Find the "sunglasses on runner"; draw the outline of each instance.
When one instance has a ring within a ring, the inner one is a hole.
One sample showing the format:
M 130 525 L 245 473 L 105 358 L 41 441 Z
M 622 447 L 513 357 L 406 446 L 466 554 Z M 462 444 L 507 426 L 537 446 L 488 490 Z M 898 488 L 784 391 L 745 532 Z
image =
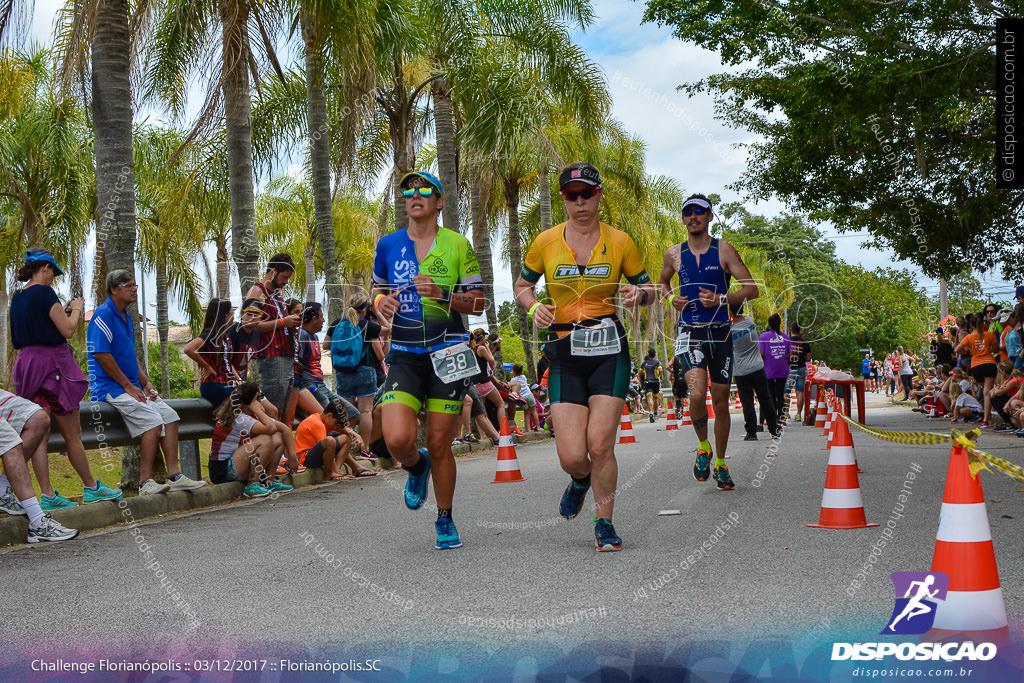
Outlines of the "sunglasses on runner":
M 682 210 L 682 216 L 686 217 L 695 214 L 699 216 L 704 214 L 704 213 L 709 210 L 702 207 L 689 207 Z
M 575 202 L 579 196 L 583 198 L 583 199 L 588 200 L 596 194 L 598 188 L 588 188 L 583 190 L 574 192 L 570 191 L 561 191 L 561 195 L 569 202 Z
M 402 188 L 402 195 L 407 198 L 413 197 L 417 194 L 422 197 L 429 197 L 434 195 L 435 188 L 428 186 L 419 186 L 417 187 Z

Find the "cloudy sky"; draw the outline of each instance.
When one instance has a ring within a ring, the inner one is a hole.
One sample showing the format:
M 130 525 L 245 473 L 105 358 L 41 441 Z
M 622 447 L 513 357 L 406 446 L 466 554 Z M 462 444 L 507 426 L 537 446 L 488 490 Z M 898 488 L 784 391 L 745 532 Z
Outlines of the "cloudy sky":
M 690 98 L 675 89 L 683 83 L 692 82 L 723 70 L 717 55 L 673 38 L 669 29 L 641 23 L 645 3 L 628 0 L 594 0 L 598 18 L 593 28 L 575 37 L 605 72 L 614 98 L 613 115 L 648 143 L 648 172 L 674 177 L 687 192 L 718 193 L 728 202 L 745 199 L 725 187 L 739 178 L 745 166 L 746 152 L 735 144 L 748 143 L 754 139 L 749 133 L 727 127 L 715 118 L 712 97 L 705 95 Z M 893 262 L 885 252 L 862 248 L 863 236 L 839 235 L 827 225 L 820 228 L 836 242 L 844 259 L 868 268 L 895 266 L 917 271 L 909 262 Z M 33 34 L 39 42 L 49 42 L 54 12 L 61 3 L 55 0 L 36 0 Z M 986 293 L 994 294 L 996 299 L 1010 299 L 1013 285 L 992 274 L 980 274 Z M 747 204 L 751 211 L 771 216 L 785 212 L 786 206 L 774 200 L 755 205 Z M 511 281 L 508 275 L 496 282 L 498 299 L 506 299 Z M 930 293 L 937 293 L 938 284 L 921 276 L 919 282 Z M 182 320 L 181 311 L 172 311 L 172 317 Z M 146 292 L 152 302 L 154 288 Z M 496 274 L 508 270 L 496 267 Z M 152 287 L 152 276 L 146 282 Z

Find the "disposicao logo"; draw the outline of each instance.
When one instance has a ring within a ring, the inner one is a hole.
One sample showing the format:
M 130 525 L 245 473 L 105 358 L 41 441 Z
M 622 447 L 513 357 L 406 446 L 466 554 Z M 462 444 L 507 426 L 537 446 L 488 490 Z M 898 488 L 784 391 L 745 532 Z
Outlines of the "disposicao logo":
M 943 572 L 892 572 L 890 577 L 894 585 L 896 598 L 894 609 L 887 625 L 880 633 L 884 635 L 914 635 L 926 633 L 933 626 L 937 604 L 934 600 L 945 600 L 949 584 L 948 576 Z

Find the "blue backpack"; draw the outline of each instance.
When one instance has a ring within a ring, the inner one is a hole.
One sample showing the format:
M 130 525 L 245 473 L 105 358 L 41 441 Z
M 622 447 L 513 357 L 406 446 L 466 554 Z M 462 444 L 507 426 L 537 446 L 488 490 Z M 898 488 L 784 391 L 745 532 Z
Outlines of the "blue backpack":
M 342 319 L 335 329 L 331 337 L 330 351 L 332 366 L 336 372 L 350 372 L 358 367 L 362 359 L 364 346 L 363 334 L 359 327 L 353 324 L 347 319 Z

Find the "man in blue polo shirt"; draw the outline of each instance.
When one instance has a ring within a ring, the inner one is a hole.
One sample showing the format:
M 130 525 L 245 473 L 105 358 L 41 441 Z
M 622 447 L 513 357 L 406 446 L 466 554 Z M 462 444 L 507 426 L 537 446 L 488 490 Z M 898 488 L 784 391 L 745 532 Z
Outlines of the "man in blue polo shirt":
M 202 487 L 206 482 L 192 480 L 180 473 L 178 458 L 178 415 L 161 398 L 138 362 L 134 346 L 134 329 L 125 308 L 137 300 L 138 287 L 132 274 L 125 270 L 116 270 L 108 274 L 106 281 L 108 299 L 94 311 L 87 330 L 87 345 L 91 399 L 108 402 L 119 411 L 132 438 L 140 438 L 140 495 L 160 493 L 170 490 L 188 490 Z M 168 472 L 167 483 L 159 484 L 152 477 L 152 469 L 158 444 L 162 446 Z

